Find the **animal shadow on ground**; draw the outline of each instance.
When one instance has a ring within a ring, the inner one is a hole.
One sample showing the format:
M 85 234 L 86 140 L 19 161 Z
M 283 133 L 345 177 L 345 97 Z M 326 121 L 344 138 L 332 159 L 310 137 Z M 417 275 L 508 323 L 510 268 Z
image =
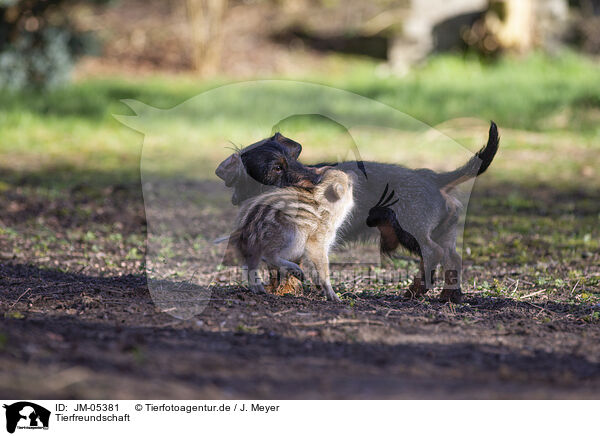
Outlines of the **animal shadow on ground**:
M 158 310 L 153 303 L 142 275 L 98 277 L 11 263 L 0 265 L 0 306 L 4 315 L 0 329 L 0 390 L 6 397 L 71 398 L 135 398 L 154 396 L 174 398 L 598 398 L 600 391 L 600 332 L 597 325 L 583 325 L 579 316 L 590 308 L 562 303 L 549 303 L 541 307 L 505 298 L 468 296 L 462 305 L 444 304 L 433 299 L 410 302 L 396 295 L 369 295 L 344 304 L 302 297 L 257 295 L 235 286 L 217 287 L 205 311 L 188 320 L 178 320 Z

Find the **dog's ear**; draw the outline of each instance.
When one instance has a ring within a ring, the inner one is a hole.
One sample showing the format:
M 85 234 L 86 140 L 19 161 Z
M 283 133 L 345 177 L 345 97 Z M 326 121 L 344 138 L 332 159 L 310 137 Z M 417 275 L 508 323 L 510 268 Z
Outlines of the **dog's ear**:
M 238 153 L 234 153 L 222 162 L 216 169 L 215 174 L 224 181 L 227 187 L 231 187 L 235 182 L 239 176 L 243 171 L 243 164 L 240 156 Z
M 334 168 L 333 166 L 329 165 L 325 165 L 320 167 L 315 167 L 314 170 L 316 174 L 320 175 L 324 174 L 327 170 Z
M 289 154 L 297 160 L 302 150 L 301 144 L 288 138 L 277 132 L 271 139 L 278 142 L 282 145 L 287 149 Z

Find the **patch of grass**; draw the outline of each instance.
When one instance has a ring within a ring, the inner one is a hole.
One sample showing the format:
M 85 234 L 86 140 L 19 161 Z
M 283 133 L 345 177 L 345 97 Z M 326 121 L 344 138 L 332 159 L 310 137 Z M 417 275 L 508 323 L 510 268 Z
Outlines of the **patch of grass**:
M 585 316 L 582 318 L 585 322 L 589 323 L 593 323 L 595 324 L 600 323 L 600 311 L 594 311 L 589 315 Z
M 141 366 L 145 364 L 147 360 L 147 356 L 144 347 L 136 345 L 131 348 L 130 352 L 135 364 Z
M 127 259 L 125 260 L 138 260 L 143 258 L 142 253 L 140 253 L 137 247 L 132 247 L 127 254 L 125 258 Z
M 241 334 L 257 334 L 259 330 L 255 327 L 249 326 L 242 324 L 238 324 L 236 328 L 236 333 Z
M 375 63 L 354 64 L 353 68 L 319 74 L 307 74 L 283 77 L 289 79 L 308 80 L 350 90 L 364 96 L 382 101 L 432 125 L 457 117 L 470 116 L 487 119 L 493 118 L 503 126 L 532 130 L 544 129 L 548 126 L 547 117 L 569 110 L 575 122 L 587 123 L 580 113 L 590 109 L 600 109 L 600 68 L 592 61 L 573 53 L 564 52 L 559 55 L 534 54 L 524 58 L 506 58 L 496 63 L 485 63 L 474 57 L 462 57 L 450 55 L 432 57 L 427 63 L 403 77 L 382 74 Z M 193 77 L 176 79 L 157 76 L 141 80 L 130 78 L 91 79 L 40 95 L 36 92 L 5 93 L 0 104 L 0 127 L 10 127 L 14 122 L 29 123 L 44 118 L 61 124 L 62 129 L 78 130 L 76 121 L 86 121 L 98 126 L 112 121 L 112 113 L 131 114 L 120 102 L 121 99 L 134 99 L 162 109 L 170 108 L 202 92 L 230 82 L 227 78 L 210 81 L 199 81 Z M 238 102 L 242 112 L 251 110 L 252 102 Z M 597 129 L 596 123 L 571 127 Z
M 530 130 L 553 130 L 562 128 L 583 129 L 591 133 L 597 132 L 598 126 L 597 112 L 600 108 L 600 69 L 596 63 L 573 53 L 565 52 L 555 56 L 535 54 L 523 59 L 506 58 L 496 63 L 483 63 L 475 58 L 446 55 L 431 58 L 424 66 L 402 79 L 390 77 L 372 81 L 366 72 L 359 77 L 348 78 L 348 88 L 364 96 L 377 99 L 400 109 L 433 126 L 452 118 L 469 116 L 486 119 L 493 119 L 502 126 Z M 585 117 L 586 111 L 597 115 Z M 553 121 L 552 117 L 562 118 Z
M 495 64 L 485 64 L 476 59 L 447 56 L 434 57 L 423 66 L 404 77 L 382 76 L 375 64 L 363 63 L 348 71 L 340 71 L 326 76 L 313 74 L 292 79 L 305 79 L 341 88 L 388 104 L 427 124 L 438 125 L 457 118 L 472 117 L 482 120 L 494 119 L 500 126 L 503 139 L 501 153 L 495 165 L 497 176 L 513 179 L 520 176 L 535 180 L 552 181 L 558 176 L 571 179 L 591 172 L 594 181 L 592 160 L 598 153 L 597 135 L 600 123 L 595 114 L 600 112 L 600 68 L 590 60 L 570 53 L 557 56 L 533 55 L 524 59 L 505 59 Z M 0 116 L 2 168 L 7 170 L 2 177 L 3 186 L 8 183 L 57 185 L 63 182 L 93 184 L 139 181 L 139 161 L 143 139 L 141 134 L 125 127 L 113 118 L 112 114 L 132 115 L 131 110 L 121 103 L 120 99 L 134 99 L 165 110 L 228 80 L 200 82 L 192 78 L 175 80 L 157 77 L 142 79 L 90 79 L 42 94 L 29 92 L 3 94 L 0 104 Z M 164 122 L 164 135 L 156 139 L 165 147 L 185 141 L 197 144 L 194 148 L 198 162 L 196 172 L 214 179 L 214 162 L 225 152 L 223 140 L 233 139 L 245 144 L 271 132 L 257 128 L 251 116 L 256 110 L 252 102 L 232 99 L 230 111 L 209 114 L 212 120 L 203 130 L 197 130 L 203 115 L 190 110 Z M 303 116 L 286 121 L 277 128 L 305 142 L 304 160 L 311 161 L 335 156 L 349 140 L 347 133 L 323 117 Z M 400 138 L 396 132 L 367 132 L 370 146 L 360 148 L 366 159 L 383 159 L 421 166 L 443 166 L 448 159 L 443 150 L 431 151 L 429 146 L 406 156 L 401 147 L 390 146 L 399 142 L 422 141 L 424 138 Z M 464 145 L 478 147 L 483 140 L 485 133 L 483 124 L 476 132 L 471 129 L 449 132 Z M 526 208 L 530 205 L 514 192 L 509 205 L 513 208 Z M 521 129 L 545 132 L 543 136 L 521 135 L 505 129 Z M 288 105 L 292 110 L 295 102 L 274 98 L 278 105 Z M 233 126 L 240 131 L 238 140 L 229 133 Z M 557 152 L 569 159 L 553 159 Z M 414 158 L 422 155 L 423 162 Z
M 17 311 L 8 311 L 4 313 L 4 318 L 7 319 L 16 319 L 18 320 L 23 319 L 26 317 L 21 312 Z

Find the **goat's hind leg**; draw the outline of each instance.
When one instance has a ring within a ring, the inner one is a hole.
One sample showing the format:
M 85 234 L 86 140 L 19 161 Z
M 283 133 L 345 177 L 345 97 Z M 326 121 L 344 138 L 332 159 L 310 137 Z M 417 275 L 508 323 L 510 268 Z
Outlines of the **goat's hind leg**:
M 456 222 L 450 222 L 449 225 L 439 231 L 436 241 L 440 246 L 444 248 L 444 257 L 442 262 L 442 266 L 444 271 L 444 287 L 440 295 L 441 300 L 457 303 L 462 302 L 461 282 L 462 268 L 462 259 L 456 250 L 457 229 Z
M 461 303 L 463 295 L 461 289 L 461 283 L 462 261 L 461 256 L 456 251 L 453 246 L 451 249 L 447 250 L 447 254 L 444 263 L 444 288 L 440 295 L 440 298 L 445 301 L 450 301 L 454 303 Z

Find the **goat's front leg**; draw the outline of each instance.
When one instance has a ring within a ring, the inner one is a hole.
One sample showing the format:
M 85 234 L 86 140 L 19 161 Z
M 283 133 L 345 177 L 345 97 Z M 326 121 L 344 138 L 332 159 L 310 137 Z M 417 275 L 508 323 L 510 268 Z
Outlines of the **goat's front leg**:
M 423 259 L 420 259 L 419 273 L 413 277 L 413 281 L 405 294 L 405 297 L 413 299 L 413 298 L 417 298 L 425 295 L 428 290 L 425 284 L 425 271 Z M 431 281 L 434 282 L 434 272 L 431 276 Z
M 421 253 L 421 260 L 420 267 L 421 279 L 413 282 L 413 290 L 409 289 L 406 295 L 410 298 L 423 295 L 434 286 L 435 278 L 435 271 L 437 266 L 443 258 L 444 250 L 428 236 L 420 245 Z

